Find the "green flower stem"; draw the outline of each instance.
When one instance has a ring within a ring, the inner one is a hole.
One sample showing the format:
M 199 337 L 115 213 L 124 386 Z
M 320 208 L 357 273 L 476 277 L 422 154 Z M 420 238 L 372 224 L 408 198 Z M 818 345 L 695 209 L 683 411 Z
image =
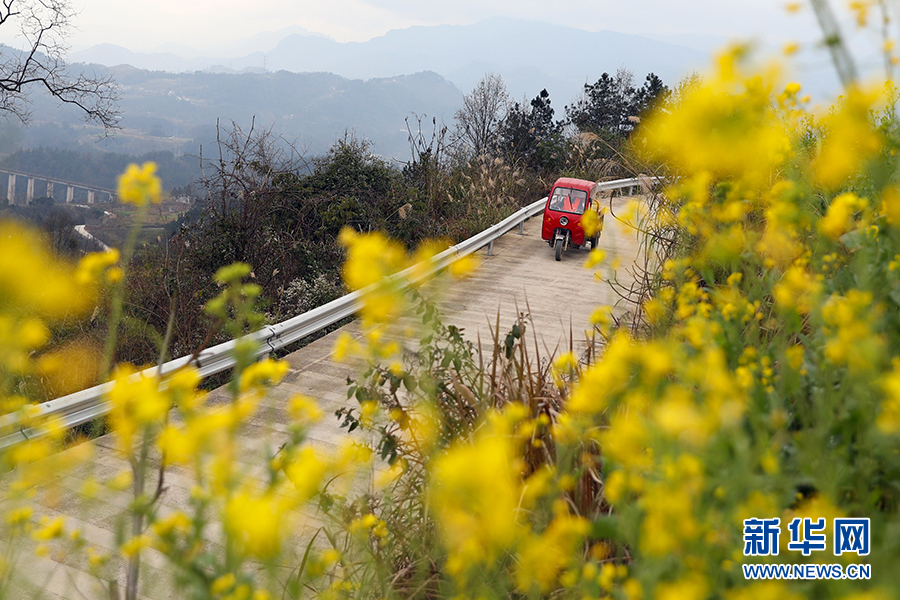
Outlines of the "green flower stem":
M 138 205 L 136 218 L 131 226 L 126 243 L 121 252 L 121 263 L 125 274 L 113 287 L 110 312 L 109 329 L 105 345 L 99 374 L 101 382 L 108 380 L 110 371 L 112 367 L 117 342 L 118 326 L 122 318 L 127 268 L 134 254 L 139 234 L 148 213 L 148 203 Z

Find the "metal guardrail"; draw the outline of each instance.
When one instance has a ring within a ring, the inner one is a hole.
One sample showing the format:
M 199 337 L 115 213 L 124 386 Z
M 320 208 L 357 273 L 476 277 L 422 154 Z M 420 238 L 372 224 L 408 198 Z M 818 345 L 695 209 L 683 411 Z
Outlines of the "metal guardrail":
M 362 299 L 371 288 L 364 288 L 280 323 L 266 326 L 246 336 L 259 343 L 258 357 L 273 352 L 354 314 L 362 305 Z M 500 222 L 433 257 L 426 268 L 416 265 L 389 277 L 394 280 L 416 283 L 433 275 L 458 259 L 487 246 L 492 247 L 493 241 L 542 212 L 546 197 L 523 208 Z M 110 413 L 111 406 L 107 397 L 113 386 L 111 381 L 60 398 L 27 407 L 29 418 L 39 420 L 58 418 L 64 428 L 74 427 Z M 235 345 L 235 339 L 203 350 L 194 361 L 203 378 L 235 366 L 232 350 Z M 33 428 L 25 425 L 20 413 L 0 416 L 0 451 L 30 439 L 44 435 L 43 428 Z M 138 375 L 147 377 L 169 374 L 189 364 L 192 357 L 186 356 L 169 361 L 158 367 L 148 368 Z M 600 183 L 600 190 L 612 190 L 652 183 L 656 178 L 631 178 Z

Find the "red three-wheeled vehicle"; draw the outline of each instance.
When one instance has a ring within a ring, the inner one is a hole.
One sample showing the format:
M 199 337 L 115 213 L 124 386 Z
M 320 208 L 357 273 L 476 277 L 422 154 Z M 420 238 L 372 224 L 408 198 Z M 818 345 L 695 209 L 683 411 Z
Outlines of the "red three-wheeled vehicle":
M 572 178 L 560 178 L 554 184 L 545 206 L 542 224 L 542 239 L 554 248 L 556 261 L 561 261 L 562 252 L 572 247 L 579 248 L 590 240 L 592 249 L 597 247 L 606 210 L 600 206 L 599 195 L 600 191 L 597 183 L 585 180 Z M 598 229 L 592 238 L 586 238 L 581 220 L 588 210 L 597 214 Z

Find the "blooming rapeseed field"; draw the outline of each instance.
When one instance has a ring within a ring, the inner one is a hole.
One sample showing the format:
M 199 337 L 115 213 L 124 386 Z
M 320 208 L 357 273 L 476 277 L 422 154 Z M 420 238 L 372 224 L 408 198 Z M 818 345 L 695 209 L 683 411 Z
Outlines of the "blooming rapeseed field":
M 234 440 L 288 366 L 281 360 L 254 361 L 252 343 L 242 339 L 234 346 L 237 363 L 226 406 L 210 406 L 192 367 L 164 379 L 111 363 L 111 351 L 96 352 L 95 370 L 113 381 L 109 422 L 131 469 L 107 484 L 129 492 L 114 556 L 92 547 L 62 518 L 35 520 L 30 501 L 52 473 L 91 461 L 91 445 L 55 454 L 66 432 L 37 416 L 18 383 L 39 370 L 65 379 L 70 349 L 46 348 L 54 324 L 90 313 L 102 297 L 121 308 L 121 282 L 132 248 L 85 256 L 76 266 L 48 255 L 38 235 L 18 225 L 0 224 L 0 403 L 46 433 L 3 452 L 1 597 L 7 597 L 26 539 L 40 556 L 66 544 L 102 576 L 115 560 L 127 568 L 126 598 L 137 595 L 141 558 L 150 548 L 170 560 L 178 597 L 259 600 L 270 598 L 605 598 L 671 600 L 786 598 L 878 599 L 899 597 L 900 468 L 900 129 L 894 84 L 851 85 L 826 113 L 809 111 L 800 84 L 784 81 L 780 67 L 755 64 L 750 50 L 738 45 L 719 55 L 712 73 L 683 90 L 675 102 L 645 119 L 632 141 L 634 152 L 666 178 L 665 189 L 632 218 L 659 266 L 632 329 L 614 325 L 601 308 L 592 320 L 603 351 L 589 360 L 566 352 L 543 367 L 530 358 L 522 319 L 504 336 L 496 330 L 491 355 L 483 355 L 453 327 L 442 323 L 423 283 L 409 291 L 390 275 L 437 253 L 432 244 L 413 257 L 380 233 L 342 232 L 347 287 L 368 290 L 361 313 L 362 337 L 338 337 L 333 358 L 361 364 L 360 377 L 348 383 L 348 406 L 337 415 L 357 437 L 326 454 L 307 444 L 306 432 L 323 414 L 311 397 L 290 397 L 284 435 L 257 464 L 247 464 Z M 220 270 L 221 293 L 206 309 L 237 338 L 261 325 L 248 264 Z M 747 575 L 746 565 L 834 566 L 840 575 L 864 565 L 867 577 L 782 577 L 764 581 Z M 122 199 L 144 207 L 160 197 L 154 165 L 131 166 L 120 181 Z M 177 467 L 194 482 L 186 510 L 160 511 L 165 471 Z M 303 510 L 318 510 L 324 524 L 300 544 L 299 563 L 286 565 Z M 856 19 L 865 27 L 871 2 L 853 2 Z M 841 522 L 860 527 L 844 538 Z M 458 264 L 452 274 L 461 277 L 471 265 Z M 591 268 L 605 259 L 592 251 Z

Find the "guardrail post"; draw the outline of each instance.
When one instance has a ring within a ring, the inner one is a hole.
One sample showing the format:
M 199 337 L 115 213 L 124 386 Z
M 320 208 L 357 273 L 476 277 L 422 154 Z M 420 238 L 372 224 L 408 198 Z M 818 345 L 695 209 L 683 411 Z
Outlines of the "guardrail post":
M 493 256 L 493 248 L 494 242 L 493 240 L 488 243 L 488 250 L 487 255 L 489 256 Z
M 523 221 L 519 223 L 518 228 L 518 234 L 520 235 L 524 235 L 524 221 Z

